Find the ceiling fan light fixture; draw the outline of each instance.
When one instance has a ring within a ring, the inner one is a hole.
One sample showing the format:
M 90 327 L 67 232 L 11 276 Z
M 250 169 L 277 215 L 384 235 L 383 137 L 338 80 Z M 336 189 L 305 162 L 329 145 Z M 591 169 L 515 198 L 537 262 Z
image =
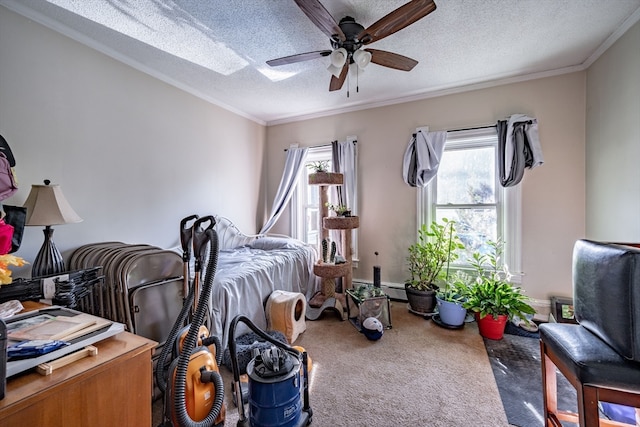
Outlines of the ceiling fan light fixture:
M 353 53 L 353 57 L 354 61 L 358 66 L 359 68 L 363 69 L 370 63 L 372 56 L 371 52 L 360 50 L 358 50 Z
M 339 48 L 330 53 L 330 58 L 332 66 L 339 68 L 343 67 L 347 59 L 348 54 L 345 48 Z
M 327 69 L 331 74 L 337 78 L 339 78 L 342 68 L 343 67 L 337 67 L 332 64 L 330 64 L 327 68 Z

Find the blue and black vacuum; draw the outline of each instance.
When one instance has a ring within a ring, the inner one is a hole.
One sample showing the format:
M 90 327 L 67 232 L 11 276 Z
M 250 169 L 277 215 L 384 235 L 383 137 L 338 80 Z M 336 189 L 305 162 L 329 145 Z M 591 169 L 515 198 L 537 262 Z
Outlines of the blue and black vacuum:
M 245 408 L 243 404 L 238 405 L 239 414 L 238 427 L 260 427 L 264 426 L 295 427 L 301 427 L 309 425 L 312 420 L 312 412 L 309 403 L 308 358 L 306 351 L 301 352 L 294 348 L 270 336 L 256 326 L 245 316 L 239 315 L 232 320 L 229 330 L 229 347 L 232 369 L 236 402 L 243 402 L 242 395 L 242 387 L 236 349 L 235 334 L 236 327 L 239 322 L 246 324 L 251 330 L 264 340 L 272 344 L 268 349 L 254 350 L 253 357 L 247 365 L 249 419 L 245 414 Z

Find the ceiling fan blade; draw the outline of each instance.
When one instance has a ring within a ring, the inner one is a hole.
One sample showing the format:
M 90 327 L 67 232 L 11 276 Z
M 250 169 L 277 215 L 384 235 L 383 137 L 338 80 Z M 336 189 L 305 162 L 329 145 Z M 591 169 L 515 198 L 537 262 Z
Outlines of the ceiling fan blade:
M 336 21 L 318 0 L 295 0 L 296 4 L 319 29 L 331 39 L 335 34 L 340 40 L 344 41 L 346 37 Z
M 364 49 L 371 53 L 371 62 L 382 66 L 404 71 L 411 71 L 419 62 L 409 57 L 386 51 L 374 49 Z
M 330 50 L 324 50 L 322 51 L 316 51 L 298 54 L 293 55 L 270 60 L 265 63 L 271 66 L 277 66 L 295 63 L 319 58 L 329 56 L 332 51 Z
M 432 12 L 436 9 L 436 3 L 432 0 L 412 0 L 388 14 L 361 32 L 358 37 L 364 44 L 368 44 L 377 41 L 394 33 L 412 24 Z
M 333 75 L 332 75 L 330 83 L 329 91 L 333 91 L 340 90 L 343 85 L 348 73 L 349 69 L 349 62 L 345 63 L 342 69 L 338 78 L 337 78 Z

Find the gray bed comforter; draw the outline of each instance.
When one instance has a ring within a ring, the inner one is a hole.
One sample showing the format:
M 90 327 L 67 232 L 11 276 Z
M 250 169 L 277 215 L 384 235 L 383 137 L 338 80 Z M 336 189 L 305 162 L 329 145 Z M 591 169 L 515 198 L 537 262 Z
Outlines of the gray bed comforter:
M 260 328 L 266 330 L 265 304 L 273 290 L 281 290 L 303 293 L 309 300 L 319 289 L 319 283 L 313 272 L 313 265 L 318 257 L 314 248 L 294 239 L 275 237 L 261 237 L 246 245 L 232 249 L 220 249 L 209 309 L 209 328 L 212 335 L 217 335 L 225 349 L 228 345 L 228 335 L 230 322 L 238 315 L 244 315 Z M 237 336 L 249 331 L 244 324 L 239 324 L 236 332 Z

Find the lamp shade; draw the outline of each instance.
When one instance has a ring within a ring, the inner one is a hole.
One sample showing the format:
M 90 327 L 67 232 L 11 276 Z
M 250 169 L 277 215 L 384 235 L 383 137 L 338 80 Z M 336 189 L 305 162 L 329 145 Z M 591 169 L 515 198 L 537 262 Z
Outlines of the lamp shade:
M 31 191 L 24 205 L 27 209 L 26 226 L 46 226 L 57 225 L 82 222 L 82 220 L 69 204 L 66 199 L 59 185 L 54 183 L 50 185 L 48 180 L 45 180 L 45 185 L 32 185 Z
M 345 48 L 339 48 L 331 52 L 330 56 L 331 64 L 335 67 L 337 67 L 342 68 L 345 63 L 347 59 L 348 54 Z
M 372 56 L 371 52 L 360 50 L 356 50 L 353 55 L 354 61 L 358 66 L 359 68 L 363 69 L 370 63 Z

